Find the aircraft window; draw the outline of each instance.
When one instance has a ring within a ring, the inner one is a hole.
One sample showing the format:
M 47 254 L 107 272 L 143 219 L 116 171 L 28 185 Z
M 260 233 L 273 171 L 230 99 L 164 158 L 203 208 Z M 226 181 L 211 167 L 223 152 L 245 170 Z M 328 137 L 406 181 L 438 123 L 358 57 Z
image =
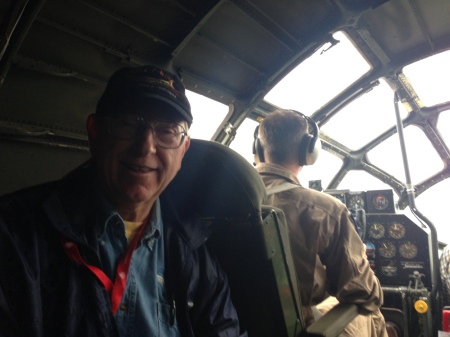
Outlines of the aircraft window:
M 315 164 L 310 166 L 304 166 L 298 176 L 302 186 L 307 187 L 309 186 L 309 181 L 314 180 L 321 180 L 322 188 L 327 190 L 327 187 L 337 171 L 339 170 L 342 165 L 342 160 L 330 153 L 322 150 Z
M 324 104 L 359 78 L 370 69 L 369 65 L 356 49 L 345 35 L 341 32 L 336 32 L 333 37 L 341 42 L 330 48 L 330 43 L 326 44 L 308 59 L 303 62 L 283 79 L 265 96 L 265 100 L 283 108 L 295 109 L 304 113 L 310 115 Z
M 240 154 L 251 163 L 253 164 L 254 160 L 253 157 L 252 148 L 254 137 L 254 131 L 256 127 L 259 123 L 251 119 L 246 118 L 242 124 L 239 127 L 235 138 L 230 145 L 230 148 L 234 150 Z
M 450 51 L 446 51 L 416 62 L 404 67 L 403 72 L 405 76 L 409 79 L 417 95 L 425 106 L 431 106 L 443 102 L 448 101 L 448 89 L 450 85 L 450 69 L 448 65 L 450 62 Z
M 339 185 L 337 189 L 348 189 L 352 191 L 378 190 L 387 189 L 391 189 L 391 187 L 364 171 L 354 170 L 348 172 L 343 179 Z M 395 202 L 399 198 L 394 195 Z
M 380 79 L 380 84 L 372 90 L 349 104 L 341 110 L 321 128 L 324 132 L 344 145 L 352 149 L 358 149 L 360 148 L 391 127 L 396 125 L 394 101 L 394 94 L 388 85 L 384 80 Z M 402 119 L 408 115 L 403 105 L 399 105 Z
M 446 111 L 441 113 L 438 120 L 437 127 L 445 142 L 445 144 L 450 144 L 450 109 Z
M 228 112 L 228 106 L 188 90 L 187 89 L 186 94 L 190 102 L 194 120 L 189 132 L 192 138 L 207 140 L 210 140 L 216 131 L 217 128 L 225 117 Z
M 404 134 L 411 179 L 413 184 L 419 183 L 439 171 L 443 169 L 443 163 L 436 151 L 423 133 L 418 127 L 410 126 L 404 129 Z M 403 182 L 405 182 L 405 174 L 403 166 L 403 161 L 400 147 L 398 134 L 397 133 L 390 137 L 368 153 L 368 159 L 374 164 Z
M 438 240 L 448 244 L 450 244 L 450 229 L 448 215 L 448 196 L 450 189 L 450 179 L 446 179 L 438 184 L 433 185 L 432 187 L 425 191 L 415 199 L 417 209 L 431 221 L 437 230 Z

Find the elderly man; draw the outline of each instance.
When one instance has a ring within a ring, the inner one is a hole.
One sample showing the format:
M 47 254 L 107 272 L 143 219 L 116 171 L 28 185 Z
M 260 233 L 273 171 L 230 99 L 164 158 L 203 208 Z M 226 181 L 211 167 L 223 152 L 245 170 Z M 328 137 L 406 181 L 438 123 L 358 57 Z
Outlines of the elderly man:
M 18 192 L 0 199 L 0 264 L 2 271 L 0 282 L 0 335 L 6 336 L 240 336 L 238 319 L 230 299 L 227 279 L 203 244 L 207 229 L 194 219 L 179 220 L 170 199 L 160 195 L 177 173 L 190 143 L 188 132 L 192 117 L 184 86 L 177 75 L 166 69 L 150 66 L 119 69 L 110 79 L 94 113 L 87 118 L 87 128 L 92 159 L 59 181 Z

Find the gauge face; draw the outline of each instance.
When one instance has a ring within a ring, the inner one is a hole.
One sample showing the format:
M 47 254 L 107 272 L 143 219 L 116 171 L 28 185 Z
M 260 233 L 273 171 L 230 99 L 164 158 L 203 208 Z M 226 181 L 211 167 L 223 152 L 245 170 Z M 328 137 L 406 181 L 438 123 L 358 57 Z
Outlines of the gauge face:
M 409 241 L 402 243 L 399 247 L 399 252 L 401 256 L 409 259 L 413 258 L 417 256 L 418 250 L 417 246 L 413 243 Z
M 385 228 L 382 224 L 378 222 L 374 222 L 369 228 L 369 236 L 376 239 L 380 239 L 380 238 L 384 237 L 385 233 Z
M 398 223 L 393 223 L 389 228 L 388 232 L 391 237 L 395 239 L 400 239 L 404 237 L 405 235 L 405 228 L 402 224 Z
M 395 256 L 396 254 L 396 250 L 395 246 L 392 242 L 388 241 L 383 241 L 379 247 L 378 250 L 381 256 L 385 257 L 386 258 L 391 258 Z
M 374 195 L 372 199 L 372 204 L 376 210 L 383 210 L 387 208 L 389 206 L 389 202 L 385 195 Z
M 355 209 L 359 209 L 364 208 L 364 202 L 363 198 L 359 195 L 354 195 L 349 198 L 348 204 L 348 208 Z

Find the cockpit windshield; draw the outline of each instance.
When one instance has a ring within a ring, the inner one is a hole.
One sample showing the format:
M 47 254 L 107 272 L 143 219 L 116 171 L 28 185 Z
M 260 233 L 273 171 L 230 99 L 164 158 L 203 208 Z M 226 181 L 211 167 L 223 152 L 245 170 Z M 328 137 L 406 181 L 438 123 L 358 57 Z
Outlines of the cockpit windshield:
M 320 127 L 321 133 L 347 151 L 357 153 L 363 153 L 363 157 L 376 168 L 405 184 L 405 175 L 399 137 L 396 131 L 396 120 L 393 89 L 384 78 L 379 78 L 370 89 L 351 99 Z M 265 96 L 265 100 L 276 106 L 298 110 L 310 116 L 320 109 L 331 100 L 344 92 L 363 76 L 371 71 L 371 67 L 344 32 L 336 32 L 333 36 L 335 41 L 324 45 L 287 75 Z M 415 100 L 420 107 L 432 107 L 440 103 L 450 100 L 448 85 L 450 70 L 447 66 L 450 62 L 450 50 L 405 66 L 400 76 L 407 85 L 416 95 Z M 359 168 L 350 170 L 336 180 L 335 175 L 342 169 L 343 159 L 331 152 L 322 151 L 317 163 L 311 167 L 304 167 L 298 178 L 306 186 L 312 181 L 320 180 L 322 188 L 357 190 L 386 189 L 390 188 L 389 184 L 368 172 Z M 445 164 L 423 128 L 410 124 L 403 127 L 412 184 L 418 184 L 440 173 Z M 228 107 L 198 94 L 189 93 L 194 113 L 194 120 L 201 121 L 192 125 L 191 134 L 193 138 L 210 139 L 228 112 Z M 436 227 L 440 241 L 446 242 L 450 234 L 446 221 L 446 209 L 443 204 L 446 191 L 450 190 L 450 182 L 443 181 L 439 187 L 433 185 L 417 198 L 417 206 L 422 208 Z M 246 158 L 249 162 L 253 162 L 251 147 L 253 140 L 253 131 L 258 123 L 248 117 L 241 125 L 230 146 Z M 443 110 L 437 119 L 437 127 L 443 140 L 449 143 L 450 127 L 450 113 Z M 405 121 L 409 115 L 408 103 L 398 105 L 401 120 Z

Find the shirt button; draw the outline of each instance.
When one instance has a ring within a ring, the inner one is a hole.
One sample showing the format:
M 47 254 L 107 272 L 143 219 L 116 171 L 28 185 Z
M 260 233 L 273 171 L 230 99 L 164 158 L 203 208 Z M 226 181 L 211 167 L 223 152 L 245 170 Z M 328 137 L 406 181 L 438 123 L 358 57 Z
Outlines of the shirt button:
M 127 305 L 123 303 L 121 304 L 120 305 L 120 310 L 122 311 L 126 311 L 127 309 Z

